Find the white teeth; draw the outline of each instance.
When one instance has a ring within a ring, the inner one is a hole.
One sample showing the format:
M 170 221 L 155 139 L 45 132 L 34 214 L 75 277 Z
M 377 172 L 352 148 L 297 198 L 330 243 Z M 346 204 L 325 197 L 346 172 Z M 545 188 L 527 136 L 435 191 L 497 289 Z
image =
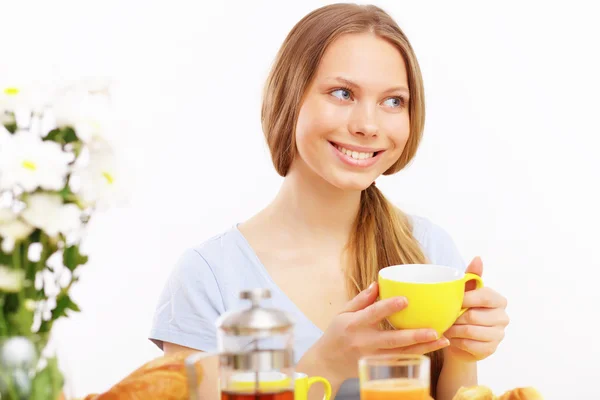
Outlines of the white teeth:
M 335 147 L 341 152 L 346 155 L 359 160 L 366 159 L 370 158 L 374 156 L 374 152 L 368 153 L 353 151 L 346 149 L 337 145 Z

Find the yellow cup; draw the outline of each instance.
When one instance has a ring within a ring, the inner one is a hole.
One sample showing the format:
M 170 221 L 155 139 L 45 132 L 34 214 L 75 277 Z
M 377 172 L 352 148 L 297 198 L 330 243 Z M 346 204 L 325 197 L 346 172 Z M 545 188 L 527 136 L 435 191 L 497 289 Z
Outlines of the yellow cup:
M 294 396 L 295 400 L 308 400 L 308 392 L 311 386 L 316 383 L 322 383 L 325 393 L 323 400 L 331 400 L 331 386 L 328 380 L 322 377 L 309 377 L 303 373 L 296 372 L 294 375 Z M 266 391 L 271 390 L 275 391 L 285 388 L 290 387 L 291 378 L 283 373 L 277 372 L 259 372 L 259 388 Z M 231 379 L 229 387 L 234 390 L 239 391 L 253 390 L 255 387 L 255 373 L 242 373 L 234 375 Z
M 407 264 L 387 267 L 380 270 L 378 280 L 379 285 L 380 299 L 385 299 L 400 296 L 406 297 L 409 305 L 404 309 L 386 318 L 396 329 L 409 329 L 430 328 L 436 330 L 440 337 L 453 325 L 457 318 L 467 310 L 462 306 L 465 290 L 465 285 L 468 281 L 475 280 L 477 289 L 483 287 L 483 280 L 478 275 L 470 273 L 464 273 L 454 268 L 446 266 L 430 264 Z

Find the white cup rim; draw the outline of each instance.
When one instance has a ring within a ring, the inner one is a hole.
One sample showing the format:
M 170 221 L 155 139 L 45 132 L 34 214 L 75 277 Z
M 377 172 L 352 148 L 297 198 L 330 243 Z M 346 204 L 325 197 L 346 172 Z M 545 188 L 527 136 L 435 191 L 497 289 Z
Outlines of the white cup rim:
M 378 272 L 378 276 L 382 279 L 397 282 L 419 284 L 433 284 L 454 282 L 464 278 L 465 272 L 453 267 L 445 265 L 429 263 L 418 264 L 418 263 L 406 264 L 393 265 L 383 268 Z

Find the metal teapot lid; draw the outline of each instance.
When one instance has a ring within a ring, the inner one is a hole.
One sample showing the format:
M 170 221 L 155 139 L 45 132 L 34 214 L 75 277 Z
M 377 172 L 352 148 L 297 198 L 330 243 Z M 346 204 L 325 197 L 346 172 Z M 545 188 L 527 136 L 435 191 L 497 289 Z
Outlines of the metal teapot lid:
M 256 289 L 248 290 L 240 292 L 240 298 L 250 300 L 251 304 L 250 308 L 238 311 L 233 311 L 225 313 L 217 320 L 217 327 L 227 334 L 239 336 L 259 336 L 275 334 L 283 334 L 289 331 L 293 327 L 294 322 L 288 314 L 281 310 L 270 308 L 260 307 L 260 301 L 271 297 L 271 293 L 269 289 L 260 288 Z

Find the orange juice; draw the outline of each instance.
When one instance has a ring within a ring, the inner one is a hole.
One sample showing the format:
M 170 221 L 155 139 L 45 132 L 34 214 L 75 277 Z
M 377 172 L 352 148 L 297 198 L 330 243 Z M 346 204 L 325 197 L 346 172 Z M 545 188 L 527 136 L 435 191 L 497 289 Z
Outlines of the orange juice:
M 398 378 L 388 379 L 374 380 L 361 384 L 361 400 L 429 400 L 429 388 L 420 381 L 412 379 Z

